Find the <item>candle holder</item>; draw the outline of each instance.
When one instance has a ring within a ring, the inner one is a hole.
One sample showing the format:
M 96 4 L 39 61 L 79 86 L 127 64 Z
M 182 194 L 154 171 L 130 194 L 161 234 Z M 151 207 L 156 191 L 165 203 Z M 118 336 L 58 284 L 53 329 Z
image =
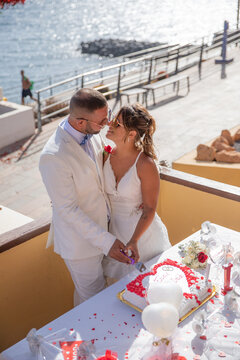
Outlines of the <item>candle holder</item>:
M 232 263 L 227 263 L 229 264 L 224 264 L 222 267 L 224 271 L 224 287 L 222 289 L 222 293 L 224 294 L 233 289 L 230 285 L 231 273 L 231 269 L 233 265 Z

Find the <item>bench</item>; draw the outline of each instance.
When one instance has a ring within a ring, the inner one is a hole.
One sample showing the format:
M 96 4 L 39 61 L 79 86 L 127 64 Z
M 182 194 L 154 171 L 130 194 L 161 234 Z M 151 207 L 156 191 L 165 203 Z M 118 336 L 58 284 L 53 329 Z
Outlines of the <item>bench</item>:
M 142 103 L 144 103 L 144 100 L 147 106 L 147 90 L 142 88 L 134 88 L 126 90 L 125 90 L 120 93 L 120 106 L 122 106 L 122 96 L 127 96 L 127 100 L 129 104 L 130 100 L 130 96 L 132 95 L 136 95 L 137 97 L 137 103 L 139 100 L 139 95 L 142 95 Z
M 152 93 L 154 105 L 156 104 L 155 99 L 155 90 L 161 88 L 162 88 L 168 85 L 173 84 L 175 89 L 176 84 L 177 86 L 176 94 L 178 95 L 179 91 L 180 83 L 180 81 L 185 80 L 187 81 L 187 94 L 189 93 L 190 89 L 190 77 L 187 75 L 177 75 L 151 84 L 149 84 L 142 87 L 146 90 L 147 90 L 146 99 L 146 106 L 147 104 L 147 97 L 149 92 L 152 91 Z

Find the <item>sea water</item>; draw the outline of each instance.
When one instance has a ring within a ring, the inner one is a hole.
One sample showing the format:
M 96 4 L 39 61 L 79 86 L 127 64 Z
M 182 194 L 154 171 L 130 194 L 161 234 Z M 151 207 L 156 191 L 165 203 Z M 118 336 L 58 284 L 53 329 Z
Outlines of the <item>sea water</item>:
M 106 65 L 115 61 L 93 55 L 81 54 L 79 47 L 81 42 L 103 38 L 119 38 L 128 40 L 133 39 L 144 41 L 178 43 L 184 44 L 190 41 L 223 29 L 223 23 L 226 18 L 234 28 L 237 20 L 237 0 L 107 0 L 25 0 L 25 5 L 17 5 L 0 11 L 0 85 L 3 89 L 4 96 L 13 101 L 20 102 L 21 94 L 21 85 L 20 70 L 23 69 L 28 77 L 34 81 L 34 90 L 73 75 L 78 72 Z

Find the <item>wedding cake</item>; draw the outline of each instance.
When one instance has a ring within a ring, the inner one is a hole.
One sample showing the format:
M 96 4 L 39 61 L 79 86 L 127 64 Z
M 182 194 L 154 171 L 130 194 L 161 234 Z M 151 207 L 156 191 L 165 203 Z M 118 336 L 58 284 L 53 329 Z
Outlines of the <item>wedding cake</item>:
M 149 287 L 153 284 L 167 282 L 175 282 L 181 286 L 183 293 L 183 300 L 180 306 L 179 313 L 180 319 L 191 310 L 199 306 L 203 300 L 204 300 L 212 293 L 212 285 L 211 280 L 206 280 L 204 276 L 198 272 L 191 269 L 185 265 L 171 259 L 167 259 L 162 262 L 154 265 L 150 271 L 147 271 L 137 276 L 134 280 L 127 284 L 126 288 L 123 294 L 123 299 L 130 303 L 141 310 L 143 310 L 147 304 L 147 292 Z

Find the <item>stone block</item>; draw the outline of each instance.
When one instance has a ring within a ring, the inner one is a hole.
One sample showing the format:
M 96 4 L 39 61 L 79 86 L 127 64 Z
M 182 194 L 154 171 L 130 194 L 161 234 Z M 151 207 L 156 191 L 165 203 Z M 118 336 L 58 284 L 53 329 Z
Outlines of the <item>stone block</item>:
M 230 151 L 222 150 L 224 151 L 217 152 L 216 155 L 216 161 L 220 162 L 233 163 L 240 163 L 240 153 L 236 151 Z
M 227 139 L 229 145 L 232 146 L 234 145 L 234 140 L 229 130 L 225 129 L 226 130 L 222 130 L 221 135 L 222 136 Z
M 199 144 L 197 148 L 197 155 L 196 160 L 207 161 L 213 161 L 215 158 L 216 152 L 215 148 L 203 144 Z

